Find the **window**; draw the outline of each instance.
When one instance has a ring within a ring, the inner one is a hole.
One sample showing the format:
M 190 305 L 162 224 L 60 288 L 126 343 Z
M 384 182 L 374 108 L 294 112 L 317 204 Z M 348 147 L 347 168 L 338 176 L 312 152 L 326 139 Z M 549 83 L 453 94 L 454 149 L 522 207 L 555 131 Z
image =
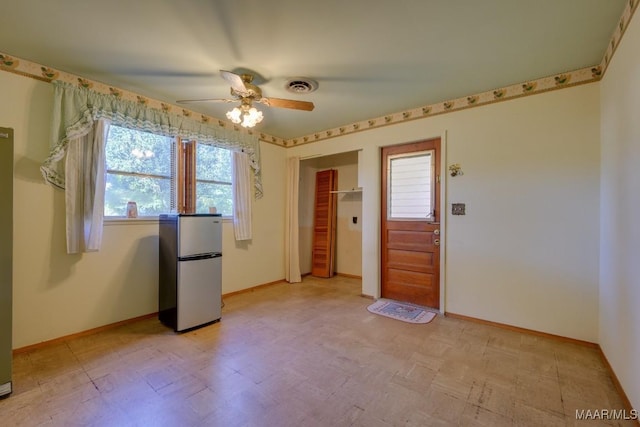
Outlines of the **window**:
M 176 152 L 174 139 L 145 132 L 132 130 L 111 125 L 105 149 L 106 159 L 106 180 L 104 216 L 125 216 L 127 201 L 136 201 L 138 208 L 138 215 L 143 216 L 155 216 L 175 210 L 175 160 Z
M 224 216 L 232 216 L 232 163 L 230 151 L 207 144 L 196 143 L 196 165 L 195 172 L 196 176 L 195 201 L 195 209 L 196 213 L 207 213 L 211 207 L 215 207 L 218 213 L 220 213 Z
M 127 202 L 136 201 L 139 216 L 155 216 L 173 211 L 207 213 L 210 207 L 215 207 L 219 213 L 229 217 L 232 213 L 231 170 L 231 151 L 209 145 L 186 141 L 178 145 L 176 138 L 167 137 L 111 125 L 105 149 L 107 174 L 106 181 L 104 216 L 125 216 Z
M 388 173 L 388 208 L 387 219 L 433 219 L 434 201 L 434 193 L 433 189 L 434 175 L 433 150 L 422 152 L 389 156 Z

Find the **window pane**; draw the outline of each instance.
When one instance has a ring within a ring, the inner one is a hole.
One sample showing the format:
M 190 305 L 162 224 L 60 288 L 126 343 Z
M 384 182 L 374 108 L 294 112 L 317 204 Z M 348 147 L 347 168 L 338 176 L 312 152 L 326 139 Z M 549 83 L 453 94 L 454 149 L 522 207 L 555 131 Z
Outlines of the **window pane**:
M 174 195 L 172 188 L 173 169 L 175 164 L 175 144 L 173 138 L 156 135 L 151 133 L 133 130 L 117 126 L 111 126 L 105 149 L 107 171 L 104 216 L 125 216 L 127 201 L 136 201 L 139 216 L 154 216 L 171 211 Z
M 217 184 L 202 182 L 196 182 L 196 213 L 209 213 L 209 207 L 216 207 L 218 213 L 220 213 L 224 216 L 232 216 L 232 189 L 231 185 L 223 184 Z
M 432 217 L 433 211 L 433 193 L 432 188 L 433 178 L 432 151 L 390 158 L 388 184 L 389 188 L 388 217 L 397 219 L 402 218 L 426 219 Z
M 156 135 L 146 132 L 137 131 L 111 125 L 106 146 L 106 165 L 108 170 L 113 170 L 165 176 L 171 177 L 171 160 L 173 153 L 173 138 Z
M 139 216 L 156 216 L 162 213 L 167 213 L 171 211 L 171 179 L 130 176 L 107 174 L 106 183 L 104 216 L 126 216 L 126 205 L 128 201 L 135 201 L 137 204 Z
M 206 144 L 198 143 L 196 146 L 196 179 L 201 180 L 218 181 L 231 183 L 232 177 L 231 150 L 216 147 Z

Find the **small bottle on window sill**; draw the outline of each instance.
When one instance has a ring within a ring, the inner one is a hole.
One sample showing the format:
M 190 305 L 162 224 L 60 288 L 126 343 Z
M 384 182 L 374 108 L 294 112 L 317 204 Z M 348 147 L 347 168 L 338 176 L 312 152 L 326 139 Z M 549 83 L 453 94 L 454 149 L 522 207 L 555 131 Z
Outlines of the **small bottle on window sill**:
M 138 214 L 137 209 L 137 205 L 135 201 L 130 201 L 127 203 L 126 212 L 126 217 L 129 218 L 137 218 Z

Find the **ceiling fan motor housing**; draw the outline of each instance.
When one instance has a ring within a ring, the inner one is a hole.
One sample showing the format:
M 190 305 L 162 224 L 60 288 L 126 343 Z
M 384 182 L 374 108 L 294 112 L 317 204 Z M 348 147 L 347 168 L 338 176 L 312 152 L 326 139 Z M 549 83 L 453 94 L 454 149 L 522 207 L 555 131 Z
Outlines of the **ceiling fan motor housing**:
M 231 92 L 232 95 L 241 98 L 250 98 L 258 100 L 262 98 L 262 92 L 260 88 L 250 83 L 252 79 L 250 75 L 243 75 L 243 81 L 245 76 L 249 76 L 248 81 L 244 81 L 245 91 L 243 92 L 238 91 L 232 87 Z

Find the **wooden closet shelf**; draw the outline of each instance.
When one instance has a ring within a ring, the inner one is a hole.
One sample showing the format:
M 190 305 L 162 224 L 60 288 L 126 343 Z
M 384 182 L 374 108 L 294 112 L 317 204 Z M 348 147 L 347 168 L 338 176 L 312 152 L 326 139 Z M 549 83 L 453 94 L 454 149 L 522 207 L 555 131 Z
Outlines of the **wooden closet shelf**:
M 330 193 L 347 193 L 362 192 L 362 188 L 352 188 L 354 189 L 346 190 L 342 190 L 330 191 Z

